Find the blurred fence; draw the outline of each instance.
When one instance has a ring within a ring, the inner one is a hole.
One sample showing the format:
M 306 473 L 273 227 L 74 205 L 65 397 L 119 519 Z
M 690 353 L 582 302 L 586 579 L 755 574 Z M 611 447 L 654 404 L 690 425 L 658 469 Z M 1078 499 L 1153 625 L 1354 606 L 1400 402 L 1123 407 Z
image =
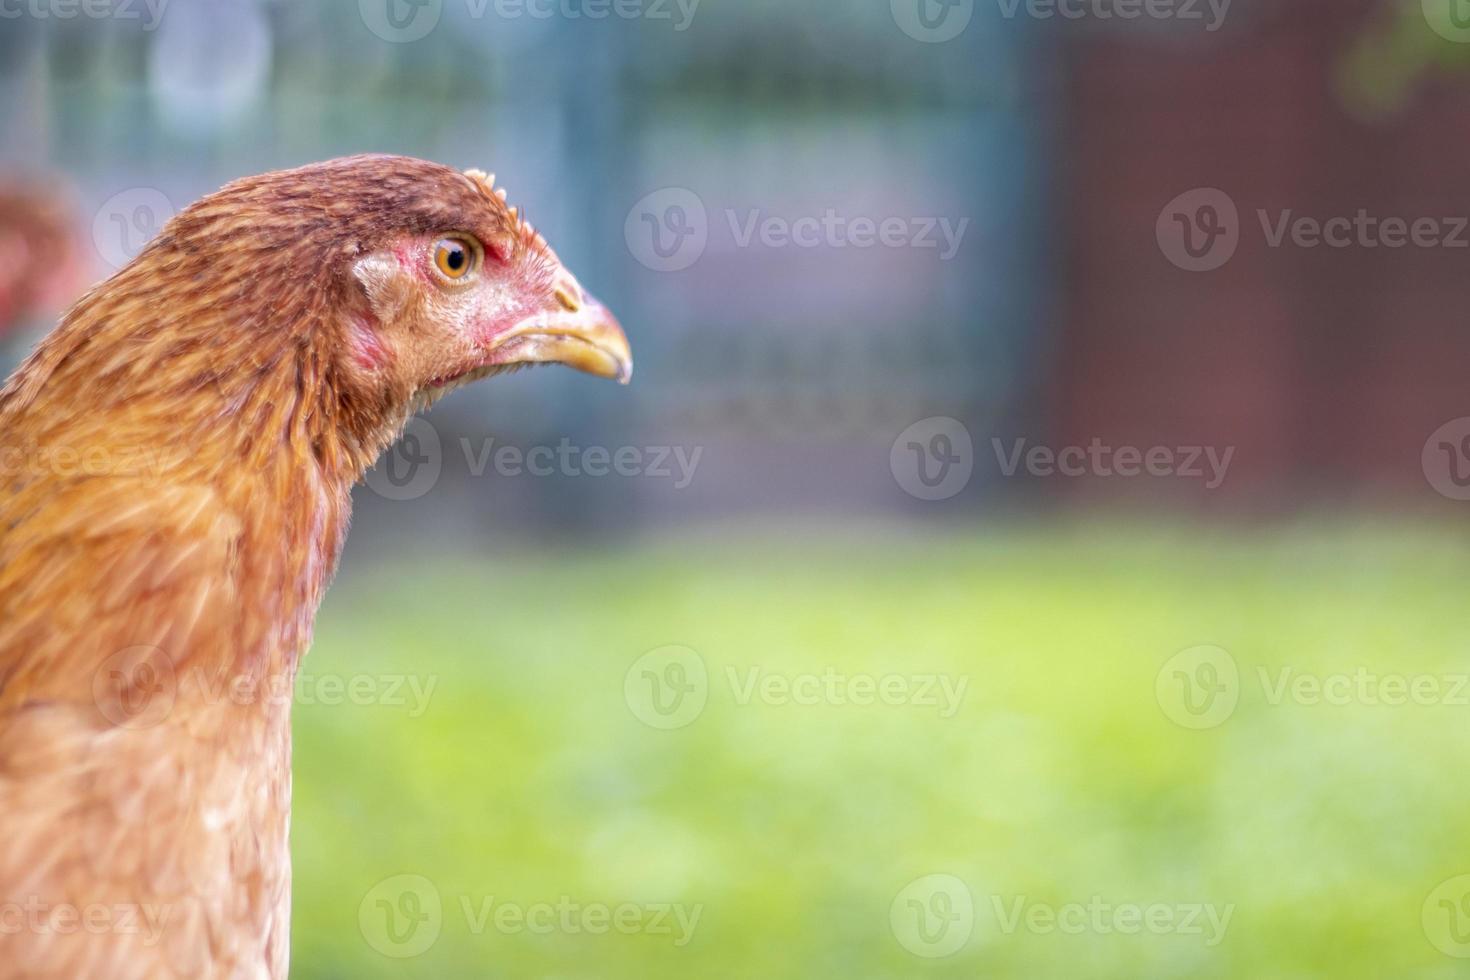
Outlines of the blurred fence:
M 1457 324 L 1467 291 L 1455 248 L 1283 247 L 1257 215 L 1323 221 L 1364 212 L 1411 222 L 1466 213 L 1455 177 L 1469 151 L 1455 123 L 1470 111 L 1456 75 L 1470 48 L 1424 4 L 1386 0 L 1114 3 L 1109 0 L 905 0 L 849 4 L 658 0 L 152 0 L 98 0 L 69 18 L 70 0 L 4 0 L 0 25 L 0 129 L 6 166 L 75 181 L 99 274 L 128 259 L 175 208 L 242 174 L 360 151 L 402 152 L 495 171 L 578 275 L 622 316 L 633 340 L 639 373 L 626 392 L 560 371 L 501 379 L 450 398 L 396 460 L 399 483 L 428 485 L 440 507 L 398 508 L 399 491 L 364 493 L 362 526 L 463 539 L 465 526 L 594 529 L 752 513 L 908 512 L 939 495 L 905 485 L 898 459 L 915 446 L 919 465 L 965 464 L 949 512 L 1014 499 L 1271 500 L 1424 490 L 1430 433 L 1459 417 L 1470 350 Z M 1233 452 L 1229 480 L 1126 478 L 1093 463 L 1078 480 L 1007 453 L 1030 445 L 1053 454 L 1092 447 Z M 699 456 L 689 480 L 648 476 L 649 465 L 599 479 L 561 463 L 543 476 L 496 464 L 494 449 L 562 446 Z M 1180 222 L 1225 218 L 1232 250 L 1216 267 L 1170 256 Z
M 474 482 L 446 451 L 439 517 L 459 528 L 465 507 L 565 524 L 596 523 L 610 510 L 656 519 L 768 508 L 891 507 L 911 503 L 888 472 L 888 447 L 899 430 L 928 415 L 959 416 L 981 429 L 1031 396 L 1047 285 L 1037 216 L 1046 213 L 1047 140 L 1025 25 L 977 23 L 949 44 L 917 41 L 886 6 L 646 0 L 597 19 L 607 4 L 380 0 L 307 4 L 222 0 L 171 0 L 156 19 L 136 0 L 136 18 L 24 17 L 3 22 L 4 155 L 9 165 L 68 175 L 91 211 L 102 270 L 134 253 L 167 213 L 235 176 L 351 152 L 391 150 L 493 169 L 578 275 L 618 311 L 633 338 L 639 374 L 630 393 L 609 392 L 582 379 L 538 373 L 455 396 L 429 419 L 446 445 L 496 436 L 524 444 L 679 445 L 703 449 L 699 479 L 672 496 L 654 480 Z

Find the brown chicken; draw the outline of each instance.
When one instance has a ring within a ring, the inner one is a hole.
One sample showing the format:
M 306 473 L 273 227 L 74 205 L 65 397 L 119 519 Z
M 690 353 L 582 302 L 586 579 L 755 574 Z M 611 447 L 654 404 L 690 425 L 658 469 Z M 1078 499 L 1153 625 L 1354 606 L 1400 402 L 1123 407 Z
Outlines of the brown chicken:
M 347 531 L 350 489 L 419 409 L 454 387 L 522 365 L 557 362 L 626 382 L 632 370 L 628 344 L 615 319 L 580 286 L 486 176 L 407 158 L 363 155 L 237 181 L 179 213 L 135 261 L 86 295 L 0 392 L 0 977 L 285 977 L 289 929 L 290 686 Z

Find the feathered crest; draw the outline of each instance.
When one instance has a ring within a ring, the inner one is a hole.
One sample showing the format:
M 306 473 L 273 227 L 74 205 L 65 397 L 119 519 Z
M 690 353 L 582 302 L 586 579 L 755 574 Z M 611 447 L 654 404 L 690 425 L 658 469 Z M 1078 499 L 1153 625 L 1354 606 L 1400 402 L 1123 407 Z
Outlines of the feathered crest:
M 486 195 L 492 195 L 508 206 L 509 213 L 516 223 L 516 230 L 522 244 L 528 249 L 554 259 L 556 255 L 544 238 L 525 217 L 524 213 L 519 207 L 507 205 L 507 193 L 504 187 L 495 187 L 496 175 L 477 168 L 472 168 L 465 171 L 465 175 L 477 183 Z

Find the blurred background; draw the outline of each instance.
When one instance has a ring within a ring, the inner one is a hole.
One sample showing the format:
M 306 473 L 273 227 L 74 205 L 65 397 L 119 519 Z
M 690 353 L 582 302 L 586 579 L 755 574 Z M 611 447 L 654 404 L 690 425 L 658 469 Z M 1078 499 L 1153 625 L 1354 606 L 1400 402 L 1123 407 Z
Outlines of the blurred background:
M 0 0 L 0 358 L 9 370 L 79 291 L 126 263 L 175 211 L 234 177 L 361 151 L 404 153 L 494 171 L 567 263 L 627 326 L 639 369 L 629 389 L 563 371 L 521 373 L 459 392 L 419 420 L 357 492 L 354 531 L 297 688 L 293 974 L 298 977 L 1137 977 L 1464 976 L 1470 954 L 1470 791 L 1457 776 L 1470 744 L 1470 626 L 1462 613 L 1470 475 L 1470 197 L 1470 4 L 1462 0 L 167 0 Z

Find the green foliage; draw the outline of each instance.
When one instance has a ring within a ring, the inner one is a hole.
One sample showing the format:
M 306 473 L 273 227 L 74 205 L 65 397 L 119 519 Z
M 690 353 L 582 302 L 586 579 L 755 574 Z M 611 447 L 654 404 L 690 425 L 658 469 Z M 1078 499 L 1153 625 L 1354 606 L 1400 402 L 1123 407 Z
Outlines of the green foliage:
M 1443 530 L 1334 528 L 1224 536 L 1085 528 L 976 533 L 929 540 L 856 528 L 757 542 L 700 538 L 644 550 L 442 567 L 343 583 L 327 606 L 305 674 L 438 681 L 420 717 L 407 704 L 298 704 L 294 977 L 1151 977 L 1452 976 L 1463 966 L 1432 946 L 1420 918 L 1432 889 L 1469 869 L 1466 705 L 1388 704 L 1359 694 L 1343 705 L 1268 696 L 1283 676 L 1432 675 L 1446 686 L 1469 669 L 1470 623 L 1461 611 L 1470 558 Z M 969 684 L 956 714 L 917 704 L 786 703 L 759 694 L 739 703 L 751 667 L 770 675 L 944 675 Z M 495 903 L 679 903 L 702 912 L 686 946 L 675 935 L 473 927 L 492 895 Z M 1088 902 L 1234 907 L 1222 943 L 1198 934 L 999 927 L 997 909 Z M 625 673 L 644 652 L 667 644 L 687 644 L 708 665 L 708 705 L 687 727 L 660 731 L 639 720 L 624 699 Z M 909 881 L 934 872 L 962 879 L 974 899 L 974 934 L 952 957 L 927 960 L 906 951 L 890 926 L 890 906 Z M 1224 723 L 1200 731 L 1179 726 L 1161 708 L 1155 680 L 1174 653 L 1201 643 L 1224 647 L 1240 667 L 1239 704 Z M 427 877 L 443 900 L 439 939 L 417 958 L 384 957 L 364 936 L 358 909 L 377 882 L 403 873 Z
M 1406 109 L 1421 89 L 1440 78 L 1454 85 L 1463 85 L 1470 65 L 1470 29 L 1467 25 L 1464 0 L 1385 0 L 1381 12 L 1370 18 L 1364 30 L 1347 45 L 1334 71 L 1334 85 L 1345 107 L 1366 120 L 1388 117 Z

